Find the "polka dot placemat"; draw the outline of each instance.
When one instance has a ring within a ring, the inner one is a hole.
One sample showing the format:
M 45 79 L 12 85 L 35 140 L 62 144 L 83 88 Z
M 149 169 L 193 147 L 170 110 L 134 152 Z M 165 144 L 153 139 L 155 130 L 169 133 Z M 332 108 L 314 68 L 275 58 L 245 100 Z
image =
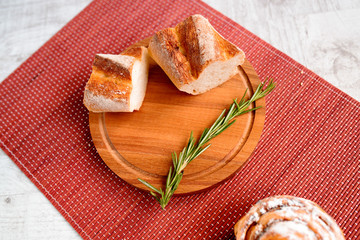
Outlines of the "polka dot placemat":
M 84 239 L 229 239 L 233 237 L 233 227 L 236 221 L 258 200 L 268 196 L 286 194 L 307 198 L 318 203 L 337 221 L 348 239 L 359 239 L 359 208 L 360 112 L 360 103 L 351 98 L 284 54 L 274 48 L 245 29 L 198 0 L 182 1 L 159 0 L 125 1 L 95 0 L 36 52 L 0 85 L 0 146 L 64 216 Z M 164 212 L 150 195 L 131 186 L 113 174 L 100 158 L 91 140 L 88 123 L 88 113 L 82 103 L 83 90 L 91 72 L 91 64 L 96 53 L 119 53 L 129 45 L 151 35 L 156 31 L 174 24 L 195 13 L 205 15 L 220 33 L 244 50 L 262 80 L 271 77 L 277 82 L 277 89 L 266 98 L 267 104 L 265 127 L 259 144 L 245 166 L 233 177 L 214 189 L 198 194 L 174 198 Z

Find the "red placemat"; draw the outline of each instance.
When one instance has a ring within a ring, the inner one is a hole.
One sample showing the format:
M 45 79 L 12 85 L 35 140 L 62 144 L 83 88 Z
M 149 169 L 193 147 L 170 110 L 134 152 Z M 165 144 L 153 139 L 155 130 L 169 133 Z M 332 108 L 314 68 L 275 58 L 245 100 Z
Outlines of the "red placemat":
M 233 225 L 256 201 L 270 195 L 287 194 L 303 197 L 315 201 L 334 217 L 344 231 L 348 239 L 359 239 L 359 216 L 360 104 L 287 56 L 202 2 L 196 0 L 188 1 L 99 1 L 93 2 L 35 53 L 0 85 L 0 146 L 85 239 L 111 238 L 116 239 L 160 239 L 183 238 L 227 239 L 233 237 Z M 91 141 L 88 123 L 88 113 L 82 104 L 83 90 L 91 71 L 91 65 L 95 53 L 120 53 L 126 46 L 151 35 L 156 31 L 175 24 L 190 15 L 196 13 L 205 15 L 220 33 L 244 50 L 248 58 L 262 79 L 273 77 L 278 87 L 267 99 L 266 123 L 262 137 L 254 153 L 238 174 L 218 187 L 200 194 L 174 198 L 164 212 L 150 195 L 129 185 L 111 172 L 99 157 Z

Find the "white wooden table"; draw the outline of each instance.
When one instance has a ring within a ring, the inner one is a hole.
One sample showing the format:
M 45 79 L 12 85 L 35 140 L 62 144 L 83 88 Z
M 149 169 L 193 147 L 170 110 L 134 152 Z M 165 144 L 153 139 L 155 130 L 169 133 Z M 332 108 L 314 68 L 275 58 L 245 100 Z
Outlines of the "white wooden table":
M 360 0 L 338 0 L 324 1 L 302 0 L 295 1 L 277 0 L 266 1 L 262 0 L 204 0 L 208 4 L 234 20 L 277 48 L 290 56 L 354 98 L 360 101 Z M 45 42 L 88 4 L 91 0 L 79 0 L 75 1 L 59 0 L 54 1 L 40 0 L 0 0 L 0 82 L 4 79 Z M 75 231 L 43 195 L 5 154 L 0 149 L 0 239 L 81 239 Z

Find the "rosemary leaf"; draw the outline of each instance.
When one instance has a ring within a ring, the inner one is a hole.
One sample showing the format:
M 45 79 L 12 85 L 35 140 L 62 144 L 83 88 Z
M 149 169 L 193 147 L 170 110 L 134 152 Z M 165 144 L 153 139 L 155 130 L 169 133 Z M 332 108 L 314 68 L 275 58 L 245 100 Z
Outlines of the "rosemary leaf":
M 138 179 L 138 180 L 152 190 L 158 193 L 159 194 L 161 194 L 161 189 L 159 190 L 153 186 L 149 183 L 141 179 Z
M 268 95 L 275 87 L 275 85 L 271 79 L 265 89 L 263 89 L 265 84 L 261 83 L 249 100 L 246 100 L 247 89 L 239 102 L 235 98 L 226 114 L 226 109 L 222 111 L 222 112 L 212 125 L 210 128 L 205 128 L 198 141 L 196 140 L 191 132 L 188 143 L 178 155 L 174 152 L 172 156 L 173 167 L 170 167 L 166 181 L 165 192 L 161 188 L 157 189 L 149 183 L 141 179 L 137 179 L 151 190 L 153 190 L 150 193 L 160 204 L 164 210 L 174 193 L 178 187 L 183 176 L 183 171 L 189 163 L 200 155 L 207 149 L 210 147 L 209 141 L 230 127 L 235 122 L 234 118 L 241 115 L 260 108 L 258 107 L 248 109 L 253 102 Z

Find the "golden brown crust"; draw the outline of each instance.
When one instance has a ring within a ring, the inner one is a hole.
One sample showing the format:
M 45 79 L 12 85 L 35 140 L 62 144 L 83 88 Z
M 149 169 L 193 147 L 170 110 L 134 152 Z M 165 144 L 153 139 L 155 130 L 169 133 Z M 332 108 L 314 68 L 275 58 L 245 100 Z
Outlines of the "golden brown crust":
M 125 55 L 135 57 L 137 59 L 141 59 L 142 55 L 143 49 L 142 47 L 131 47 L 127 49 L 122 52 L 121 55 Z
M 208 66 L 208 64 L 214 61 L 222 61 L 226 58 L 222 55 L 220 46 L 218 42 L 218 35 L 211 26 L 205 19 L 194 16 L 190 16 L 182 22 L 181 22 L 175 27 L 175 31 L 176 31 L 179 37 L 180 43 L 184 50 L 184 54 L 189 62 L 191 67 L 191 73 L 194 78 L 198 78 L 199 74 Z M 204 59 L 204 54 L 206 54 L 204 50 L 205 44 L 201 44 L 202 38 L 201 34 L 206 34 L 213 35 L 214 39 L 213 46 L 214 56 L 210 59 Z
M 305 199 L 285 195 L 283 196 L 279 196 L 271 197 L 261 200 L 252 207 L 247 214 L 242 217 L 236 224 L 234 228 L 235 234 L 237 240 L 247 240 L 260 239 L 264 240 L 271 239 L 282 239 L 286 240 L 293 239 L 305 239 L 309 240 L 314 239 L 345 240 L 345 239 L 341 230 L 333 219 L 319 206 L 315 203 Z
M 102 71 L 104 74 L 104 76 L 108 75 L 112 75 L 115 77 L 117 76 L 122 78 L 123 80 L 127 79 L 131 80 L 130 79 L 131 72 L 130 74 L 131 69 L 130 69 L 118 62 L 116 62 L 108 58 L 104 57 L 100 55 L 96 55 L 93 64 L 96 70 Z
M 190 71 L 192 76 L 196 78 L 199 76 L 199 73 L 201 69 L 201 65 L 200 63 L 201 59 L 200 52 L 199 42 L 197 38 L 196 28 L 194 22 L 193 22 L 191 17 L 190 17 L 179 23 L 175 28 L 175 30 L 178 36 L 180 44 L 183 50 L 182 52 L 181 52 L 186 59 L 189 63 L 189 66 L 191 66 L 191 70 Z
M 163 69 L 168 75 L 174 75 L 180 83 L 184 84 L 188 83 L 191 78 L 192 80 L 190 64 L 185 57 L 181 51 L 180 47 L 180 43 L 178 39 L 174 28 L 169 28 L 158 32 L 153 36 L 150 42 L 149 46 L 149 53 L 154 59 Z M 158 58 L 162 53 L 164 54 L 162 58 Z
M 84 99 L 83 101 L 88 110 L 96 112 L 127 112 L 139 109 L 143 100 L 143 96 L 145 92 L 147 80 L 148 68 L 148 52 L 146 48 L 142 46 L 135 46 L 127 49 L 119 55 L 103 54 L 97 54 L 95 57 L 92 68 L 92 72 L 89 80 L 86 85 L 84 93 Z
M 221 49 L 224 54 L 226 59 L 233 57 L 238 54 L 239 54 L 239 49 L 234 45 L 228 41 L 224 39 L 221 35 L 217 34 L 215 36 L 217 40 L 218 46 L 219 44 L 219 49 Z
M 131 57 L 133 57 L 124 62 L 115 61 L 108 57 L 108 55 L 96 55 L 93 64 L 93 70 L 89 80 L 85 88 L 90 91 L 95 95 L 100 95 L 112 100 L 119 101 L 128 102 L 129 100 L 132 89 L 131 74 L 133 64 L 137 59 L 140 60 L 143 52 L 143 47 L 133 47 L 127 49 L 120 54 Z
M 130 80 L 130 72 L 128 76 L 123 76 L 117 72 L 113 70 L 117 67 L 106 67 L 105 69 L 112 69 L 108 71 L 104 71 L 104 68 L 100 68 L 96 66 L 93 66 L 93 71 L 87 84 L 86 89 L 90 91 L 95 95 L 99 95 L 109 99 L 121 101 L 129 101 L 130 96 L 132 88 L 132 84 Z M 121 69 L 123 68 L 118 68 Z
M 237 55 L 243 55 L 243 52 L 234 45 L 222 37 L 211 25 L 208 20 L 200 15 L 193 15 L 176 25 L 175 28 L 168 28 L 160 31 L 155 34 L 150 41 L 149 48 L 150 54 L 170 78 L 179 89 L 184 85 L 189 84 L 196 81 L 201 73 L 212 63 L 217 62 L 222 62 L 230 59 Z

